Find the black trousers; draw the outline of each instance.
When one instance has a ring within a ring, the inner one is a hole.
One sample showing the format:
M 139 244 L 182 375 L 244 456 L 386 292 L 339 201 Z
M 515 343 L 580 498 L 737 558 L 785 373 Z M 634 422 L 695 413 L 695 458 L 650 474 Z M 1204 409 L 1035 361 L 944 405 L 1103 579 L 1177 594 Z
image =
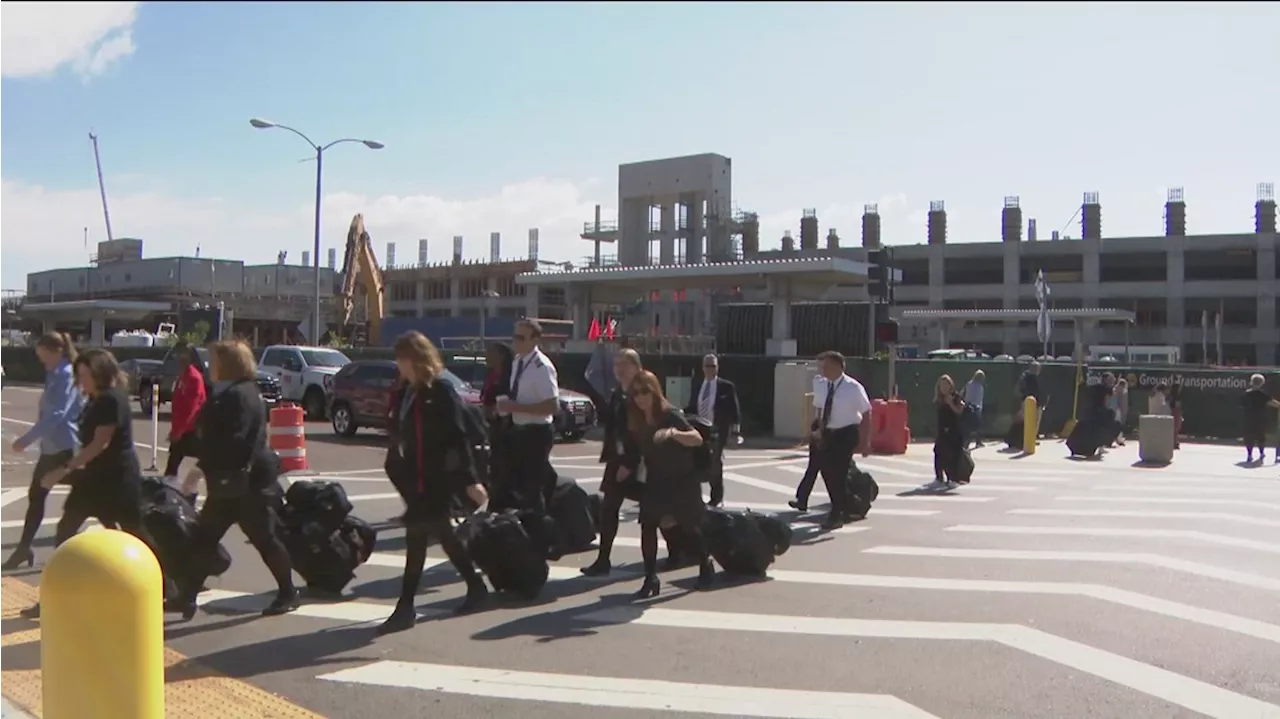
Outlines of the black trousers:
M 729 427 L 718 428 L 714 436 L 712 459 L 712 468 L 708 477 L 710 500 L 710 504 L 717 505 L 723 502 L 725 493 L 724 484 L 724 451 L 729 438 Z
M 848 511 L 848 473 L 853 463 L 853 455 L 859 444 L 859 425 L 853 425 L 846 427 L 823 431 L 818 454 L 820 461 L 820 472 L 830 498 L 832 514 Z
M 198 456 L 196 444 L 197 436 L 194 431 L 190 431 L 169 444 L 168 457 L 164 474 L 168 477 L 177 477 L 181 463 L 185 458 Z
M 41 485 L 41 480 L 51 471 L 68 463 L 73 457 L 74 452 L 70 450 L 60 452 L 40 455 L 33 470 L 32 478 L 28 493 L 28 500 L 21 537 L 18 544 L 19 548 L 30 548 L 45 516 L 46 504 L 50 491 Z
M 598 562 L 610 562 L 611 551 L 619 529 L 619 514 L 624 500 L 641 501 L 643 486 L 636 482 L 634 476 L 630 476 L 627 481 L 619 481 L 617 477 L 621 465 L 615 461 L 611 461 L 606 465 L 600 489 L 601 494 L 600 515 L 597 519 L 598 533 Z M 678 526 L 659 528 L 671 556 L 679 555 L 684 548 L 681 543 L 681 528 Z
M 200 510 L 191 560 L 191 574 L 185 577 L 186 589 L 192 596 L 210 575 L 210 564 L 216 556 L 217 547 L 231 526 L 238 525 L 272 572 L 281 590 L 292 589 L 291 570 L 287 551 L 279 537 L 277 508 L 279 501 L 278 490 L 252 490 L 245 495 L 234 497 L 221 497 L 211 494 Z
M 550 425 L 515 425 L 506 433 L 507 485 L 503 489 L 500 504 L 501 508 L 520 508 L 546 512 L 547 497 L 554 486 L 556 474 L 549 457 L 554 447 L 554 428 Z
M 818 449 L 818 443 L 810 442 L 809 449 L 809 456 L 804 474 L 797 488 L 796 499 L 799 504 L 807 507 L 808 501 L 815 484 L 821 468 L 822 457 Z

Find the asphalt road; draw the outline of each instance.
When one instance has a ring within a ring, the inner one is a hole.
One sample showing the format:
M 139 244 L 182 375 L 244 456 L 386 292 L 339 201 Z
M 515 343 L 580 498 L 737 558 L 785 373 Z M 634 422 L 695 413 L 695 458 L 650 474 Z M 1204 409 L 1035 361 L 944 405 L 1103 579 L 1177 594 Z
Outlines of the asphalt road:
M 225 540 L 235 565 L 209 592 L 195 621 L 169 624 L 168 645 L 232 677 L 241 678 L 330 718 L 519 716 L 555 719 L 652 717 L 672 711 L 741 717 L 940 717 L 946 719 L 1102 717 L 1280 718 L 1280 467 L 1238 467 L 1242 449 L 1186 445 L 1167 469 L 1135 468 L 1136 443 L 1110 452 L 1102 461 L 1072 462 L 1056 440 L 1024 459 L 981 448 L 973 485 L 942 495 L 916 491 L 932 477 L 929 447 L 914 445 L 906 456 L 859 460 L 882 483 L 881 497 L 866 520 L 834 533 L 817 532 L 818 514 L 797 518 L 797 545 L 777 561 L 767 582 L 720 582 L 713 591 L 692 592 L 693 568 L 667 574 L 661 597 L 641 604 L 629 599 L 640 583 L 637 526 L 625 521 L 615 552 L 615 573 L 605 580 L 580 579 L 577 569 L 593 560 L 593 552 L 563 558 L 537 603 L 494 602 L 491 610 L 459 619 L 448 614 L 463 588 L 442 557 L 423 581 L 418 608 L 429 617 L 411 632 L 375 639 L 372 627 L 389 613 L 398 593 L 403 532 L 387 522 L 402 510 L 380 470 L 381 455 L 375 435 L 336 443 L 326 425 L 307 426 L 312 468 L 345 485 L 359 516 L 381 527 L 378 550 L 339 602 L 309 602 L 294 616 L 259 618 L 273 583 L 237 529 Z M 728 459 L 728 501 L 762 510 L 783 511 L 804 468 L 804 455 L 778 450 L 737 450 Z M 5 441 L 3 484 L 4 551 L 18 538 L 29 472 Z M 585 483 L 598 481 L 597 444 L 558 446 L 558 470 Z M 7 439 L 34 418 L 35 393 L 5 389 L 2 414 Z M 41 531 L 36 572 L 50 553 L 51 523 Z M 50 500 L 49 523 L 58 517 L 61 493 Z

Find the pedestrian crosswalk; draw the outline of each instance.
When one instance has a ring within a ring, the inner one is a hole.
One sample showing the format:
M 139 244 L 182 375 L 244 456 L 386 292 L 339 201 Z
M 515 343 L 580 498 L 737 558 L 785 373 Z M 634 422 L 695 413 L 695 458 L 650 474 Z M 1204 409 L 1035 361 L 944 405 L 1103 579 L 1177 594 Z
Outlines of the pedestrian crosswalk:
M 668 712 L 740 717 L 982 719 L 990 717 L 1139 716 L 1280 717 L 1280 690 L 1265 659 L 1280 652 L 1279 500 L 1280 481 L 1244 470 L 1206 481 L 1192 465 L 1159 473 L 1130 468 L 1117 451 L 1103 463 L 1070 463 L 1054 455 L 1017 460 L 981 453 L 973 484 L 949 491 L 927 486 L 933 469 L 925 453 L 861 459 L 883 490 L 867 519 L 832 532 L 819 531 L 825 495 L 813 493 L 811 513 L 797 513 L 786 506 L 804 469 L 803 460 L 729 459 L 726 507 L 783 513 L 796 529 L 796 543 L 759 583 L 720 579 L 712 592 L 691 591 L 692 568 L 664 574 L 664 592 L 650 603 L 629 600 L 640 584 L 638 527 L 625 520 L 614 548 L 615 571 L 602 578 L 580 574 L 595 552 L 571 555 L 552 565 L 545 599 L 534 603 L 494 599 L 493 610 L 455 619 L 450 611 L 463 592 L 448 562 L 431 551 L 416 630 L 378 640 L 378 651 L 354 650 L 299 670 L 289 686 L 325 686 L 295 699 L 328 716 L 351 716 L 358 695 L 362 714 L 404 715 L 405 692 L 418 694 L 440 716 L 487 714 L 570 717 L 654 716 Z M 307 602 L 293 616 L 263 621 L 297 636 L 335 631 L 367 631 L 389 615 L 404 558 L 399 529 L 386 528 L 379 546 L 342 598 Z M 199 623 L 256 613 L 270 600 L 259 572 L 234 569 L 202 596 Z M 399 514 L 399 497 L 372 473 L 325 476 L 343 482 L 359 516 L 375 523 Z M 599 466 L 578 460 L 557 465 L 590 489 L 598 482 Z M 228 538 L 237 565 L 256 566 L 258 560 L 241 540 Z M 21 522 L 6 508 L 5 540 Z

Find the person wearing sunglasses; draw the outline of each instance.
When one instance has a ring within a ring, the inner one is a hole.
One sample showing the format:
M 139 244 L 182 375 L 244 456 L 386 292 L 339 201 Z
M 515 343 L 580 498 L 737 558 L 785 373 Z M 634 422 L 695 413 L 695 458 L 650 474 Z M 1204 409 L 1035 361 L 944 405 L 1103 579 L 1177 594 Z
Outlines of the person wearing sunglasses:
M 709 354 L 703 358 L 703 379 L 696 388 L 685 410 L 687 415 L 699 417 L 714 426 L 712 454 L 713 465 L 708 477 L 710 488 L 709 506 L 720 506 L 724 500 L 723 451 L 730 438 L 738 436 L 741 417 L 739 400 L 734 383 L 720 376 L 717 355 Z
M 508 480 L 497 500 L 500 508 L 530 509 L 545 515 L 548 495 L 554 487 L 557 476 L 549 458 L 554 447 L 554 416 L 559 408 L 558 374 L 554 365 L 539 347 L 542 331 L 541 325 L 534 319 L 521 319 L 516 325 L 512 343 L 516 356 L 508 396 L 496 398 L 495 411 L 500 416 L 509 416 L 511 425 L 505 444 Z
M 680 410 L 672 406 L 663 395 L 660 382 L 652 372 L 640 371 L 631 383 L 628 428 L 639 447 L 641 462 L 637 469 L 637 479 L 643 487 L 640 492 L 641 548 L 645 577 L 636 599 L 648 599 L 658 595 L 661 585 L 657 572 L 657 536 L 660 528 L 680 528 L 683 551 L 697 560 L 700 568 L 698 586 L 703 589 L 713 581 L 715 572 L 701 532 L 701 523 L 705 508 L 695 466 L 694 449 L 703 443 L 702 435 L 690 425 Z

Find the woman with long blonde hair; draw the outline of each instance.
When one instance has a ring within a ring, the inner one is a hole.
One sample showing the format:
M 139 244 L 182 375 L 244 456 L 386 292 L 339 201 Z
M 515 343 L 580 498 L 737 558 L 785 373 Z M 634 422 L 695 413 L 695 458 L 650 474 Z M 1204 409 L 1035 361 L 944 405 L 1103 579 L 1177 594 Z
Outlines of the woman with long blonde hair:
M 969 461 L 962 419 L 965 409 L 965 403 L 958 392 L 953 377 L 943 373 L 936 382 L 934 399 L 937 415 L 937 428 L 934 446 L 934 461 L 935 483 L 950 489 L 959 484 L 967 484 L 969 480 L 969 471 L 964 470 Z
M 454 610 L 458 615 L 479 609 L 488 595 L 488 589 L 450 523 L 450 500 L 462 490 L 478 505 L 484 505 L 488 498 L 477 476 L 461 400 L 450 383 L 443 378 L 444 366 L 437 348 L 422 334 L 413 330 L 399 337 L 394 344 L 395 362 L 405 383 L 398 406 L 390 408 L 396 415 L 398 460 L 391 465 L 392 478 L 405 502 L 406 554 L 401 593 L 393 613 L 377 630 L 380 635 L 407 630 L 416 623 L 415 598 L 425 563 L 429 539 L 434 536 L 467 586 L 466 599 Z
M 627 427 L 638 447 L 641 459 L 637 479 L 642 485 L 640 500 L 641 548 L 646 578 L 636 597 L 642 599 L 654 597 L 661 591 L 657 568 L 657 538 L 659 528 L 679 527 L 684 531 L 685 550 L 700 562 L 699 587 L 709 586 L 714 577 L 714 566 L 709 558 L 700 528 L 705 506 L 695 468 L 694 448 L 702 444 L 703 438 L 687 421 L 682 412 L 671 405 L 663 395 L 660 381 L 652 372 L 641 370 L 631 382 Z

